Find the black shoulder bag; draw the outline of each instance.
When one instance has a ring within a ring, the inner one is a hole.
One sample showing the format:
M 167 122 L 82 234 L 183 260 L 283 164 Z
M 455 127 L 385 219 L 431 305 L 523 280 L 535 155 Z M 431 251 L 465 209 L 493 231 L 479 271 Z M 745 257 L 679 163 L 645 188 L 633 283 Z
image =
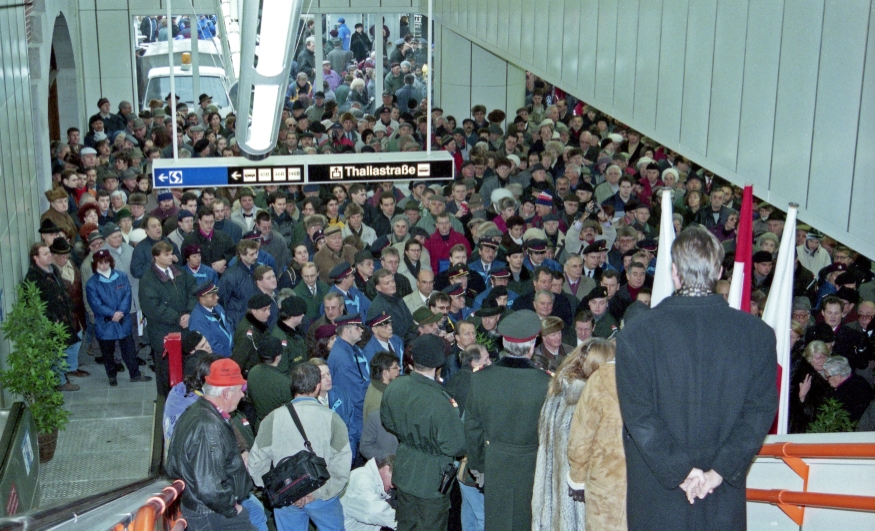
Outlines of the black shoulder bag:
M 294 422 L 304 440 L 305 449 L 295 454 L 282 459 L 266 473 L 262 477 L 265 492 L 272 507 L 279 508 L 288 506 L 324 485 L 330 478 L 326 461 L 322 458 L 315 454 L 293 405 L 290 402 L 287 406 Z

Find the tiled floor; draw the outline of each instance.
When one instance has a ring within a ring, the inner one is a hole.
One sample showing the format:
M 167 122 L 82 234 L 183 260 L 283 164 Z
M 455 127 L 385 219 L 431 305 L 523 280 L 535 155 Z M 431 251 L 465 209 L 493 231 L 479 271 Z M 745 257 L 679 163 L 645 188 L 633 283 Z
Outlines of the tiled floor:
M 105 491 L 146 477 L 150 461 L 156 390 L 155 381 L 131 383 L 126 372 L 118 375 L 118 387 L 110 387 L 103 366 L 94 363 L 94 357 L 82 356 L 82 368 L 90 372 L 92 376 L 70 379 L 82 388 L 78 391 L 65 393 L 65 409 L 71 412 L 70 421 L 66 429 L 60 433 L 55 459 L 41 466 L 41 508 L 70 501 L 80 497 Z M 144 367 L 144 373 L 154 377 L 153 372 Z

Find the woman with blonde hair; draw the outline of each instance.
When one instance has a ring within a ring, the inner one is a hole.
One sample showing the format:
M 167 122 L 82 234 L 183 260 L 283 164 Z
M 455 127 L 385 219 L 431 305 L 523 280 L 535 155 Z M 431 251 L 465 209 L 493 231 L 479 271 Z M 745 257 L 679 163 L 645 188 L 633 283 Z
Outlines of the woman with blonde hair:
M 586 342 L 598 341 L 591 344 L 583 368 L 587 383 L 573 415 L 568 443 L 567 457 L 569 462 L 568 485 L 569 493 L 576 502 L 586 502 L 585 530 L 627 530 L 626 505 L 626 492 L 627 488 L 626 465 L 622 436 L 623 426 L 616 386 L 615 357 L 615 345 L 607 340 L 591 339 Z
M 568 453 L 568 438 L 574 411 L 586 383 L 586 361 L 592 350 L 601 350 L 608 341 L 594 338 L 585 342 L 573 350 L 560 365 L 548 388 L 547 397 L 541 411 L 539 423 L 539 442 L 532 502 L 532 531 L 574 531 L 583 528 L 585 505 L 574 501 L 568 494 L 566 479 L 569 470 Z

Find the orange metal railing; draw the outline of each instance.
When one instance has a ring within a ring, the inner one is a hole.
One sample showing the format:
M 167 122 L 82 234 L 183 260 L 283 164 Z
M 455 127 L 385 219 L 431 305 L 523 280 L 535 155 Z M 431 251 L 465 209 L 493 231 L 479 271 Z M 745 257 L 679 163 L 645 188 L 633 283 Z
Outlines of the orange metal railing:
M 185 483 L 181 480 L 176 480 L 169 486 L 164 488 L 159 495 L 149 498 L 146 502 L 138 511 L 129 529 L 136 531 L 154 531 L 156 522 L 163 516 L 166 521 L 173 524 L 173 530 L 180 530 L 185 529 L 186 525 L 185 520 L 174 518 L 178 510 L 178 506 L 177 502 L 181 493 L 185 487 Z M 167 508 L 171 508 L 170 512 Z
M 775 457 L 781 459 L 803 479 L 803 491 L 792 491 L 777 489 L 747 489 L 747 500 L 775 504 L 799 525 L 803 525 L 805 507 L 814 507 L 863 511 L 875 511 L 875 497 L 838 494 L 808 492 L 809 465 L 801 458 L 830 458 L 875 459 L 875 443 L 840 443 L 836 444 L 818 443 L 786 443 L 766 443 L 758 454 L 759 457 Z

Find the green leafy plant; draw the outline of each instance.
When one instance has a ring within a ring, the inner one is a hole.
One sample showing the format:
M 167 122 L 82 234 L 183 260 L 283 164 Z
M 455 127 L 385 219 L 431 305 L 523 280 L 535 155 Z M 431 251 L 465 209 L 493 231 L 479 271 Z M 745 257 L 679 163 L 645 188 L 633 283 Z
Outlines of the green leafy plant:
M 809 433 L 826 433 L 851 432 L 855 429 L 857 422 L 851 420 L 849 415 L 840 402 L 834 398 L 830 398 L 818 409 L 818 413 L 815 421 L 810 424 L 807 431 Z
M 63 409 L 64 397 L 57 387 L 60 383 L 58 371 L 66 369 L 65 354 L 67 332 L 62 324 L 49 320 L 46 315 L 46 303 L 42 301 L 36 284 L 25 280 L 18 288 L 18 299 L 0 327 L 6 338 L 14 344 L 6 360 L 6 369 L 0 372 L 0 384 L 8 391 L 21 396 L 30 409 L 39 433 L 49 433 L 64 429 L 68 421 L 69 412 Z

